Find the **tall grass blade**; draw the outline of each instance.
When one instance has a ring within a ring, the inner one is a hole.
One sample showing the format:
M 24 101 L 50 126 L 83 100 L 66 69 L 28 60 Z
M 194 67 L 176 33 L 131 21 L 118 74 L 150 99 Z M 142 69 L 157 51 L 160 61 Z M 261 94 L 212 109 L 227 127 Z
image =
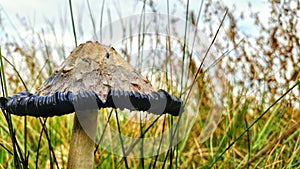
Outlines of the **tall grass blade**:
M 255 125 L 266 113 L 280 101 L 289 93 L 296 87 L 300 84 L 300 80 L 299 80 L 290 88 L 281 96 L 272 104 L 257 118 L 254 122 L 250 124 L 248 128 L 241 133 L 237 138 L 232 141 L 224 151 L 219 155 L 218 156 L 210 166 L 209 168 L 211 168 L 215 165 L 218 160 L 220 160 L 223 155 L 234 145 L 237 141 Z
M 77 39 L 75 25 L 73 13 L 72 2 L 72 0 L 69 0 L 69 5 L 71 17 L 72 25 L 73 34 L 75 43 L 75 47 L 77 47 Z

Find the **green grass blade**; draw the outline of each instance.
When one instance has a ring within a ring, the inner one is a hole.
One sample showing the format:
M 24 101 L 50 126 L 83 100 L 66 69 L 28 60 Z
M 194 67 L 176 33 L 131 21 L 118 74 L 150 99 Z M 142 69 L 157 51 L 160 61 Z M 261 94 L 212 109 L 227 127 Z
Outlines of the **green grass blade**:
M 75 47 L 77 47 L 77 39 L 75 25 L 73 13 L 72 2 L 72 0 L 69 0 L 69 5 L 71 17 L 72 25 L 74 39 L 75 43 Z

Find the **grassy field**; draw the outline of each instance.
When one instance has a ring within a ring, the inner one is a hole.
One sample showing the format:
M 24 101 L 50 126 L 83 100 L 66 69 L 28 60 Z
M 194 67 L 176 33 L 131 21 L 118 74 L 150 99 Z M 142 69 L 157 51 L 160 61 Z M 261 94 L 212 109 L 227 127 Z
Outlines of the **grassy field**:
M 180 129 L 176 136 L 184 136 L 180 142 L 166 151 L 156 149 L 151 152 L 160 151 L 157 155 L 140 158 L 122 157 L 101 146 L 95 146 L 94 161 L 94 168 L 300 168 L 300 154 L 299 63 L 300 59 L 299 28 L 299 17 L 300 7 L 299 2 L 290 0 L 284 3 L 268 2 L 271 13 L 268 24 L 259 20 L 259 15 L 249 6 L 249 17 L 259 34 L 249 38 L 250 33 L 238 27 L 245 17 L 236 13 L 233 8 L 216 1 L 199 3 L 199 11 L 193 12 L 189 9 L 189 1 L 176 2 L 184 6 L 185 12 L 182 32 L 164 35 L 156 33 L 147 34 L 147 22 L 138 23 L 138 35 L 130 33 L 131 28 L 125 27 L 124 31 L 132 35 L 120 40 L 114 48 L 154 85 L 157 90 L 161 88 L 182 99 L 185 103 L 184 117 L 173 117 L 169 115 L 153 116 L 147 121 L 138 117 L 136 112 L 129 113 L 118 110 L 104 109 L 99 111 L 111 130 L 98 129 L 110 135 L 112 129 L 120 130 L 122 134 L 135 138 L 149 138 L 165 132 L 167 137 L 165 142 L 157 145 L 167 145 L 171 142 L 169 129 L 180 119 Z M 45 29 L 52 33 L 56 42 L 48 42 L 43 31 L 32 31 L 32 38 L 19 35 L 1 35 L 1 85 L 2 95 L 6 97 L 24 90 L 35 91 L 51 74 L 68 55 L 77 43 L 85 42 L 84 25 L 75 19 L 81 14 L 70 5 L 73 14 L 67 22 L 74 41 L 72 45 L 57 41 L 60 37 L 51 23 L 45 23 Z M 1 111 L 0 120 L 0 168 L 66 168 L 74 114 L 48 118 L 18 117 Z M 87 12 L 91 21 L 92 35 L 100 33 L 97 39 L 101 42 L 103 30 L 95 25 L 102 25 L 102 17 L 109 17 L 109 8 L 105 8 L 108 16 L 102 12 L 98 16 L 87 0 Z M 130 156 L 136 153 L 140 155 L 150 148 L 146 143 L 139 142 L 135 148 L 130 149 L 134 142 L 124 143 Z M 159 11 L 153 2 L 144 1 L 139 18 L 145 17 L 147 12 Z M 167 19 L 168 30 L 177 30 L 176 21 Z M 167 2 L 167 14 L 171 14 L 173 4 Z M 8 32 L 5 24 L 0 22 L 1 30 Z M 216 90 L 220 90 L 221 99 L 214 96 Z M 222 104 L 221 108 L 213 107 L 219 100 Z M 118 18 L 121 22 L 113 22 L 116 26 L 127 19 Z M 193 26 L 202 30 L 189 32 Z M 297 8 L 288 6 L 296 2 Z M 111 143 L 118 142 L 111 137 Z M 114 32 L 112 27 L 109 33 Z M 202 38 L 207 36 L 204 42 Z

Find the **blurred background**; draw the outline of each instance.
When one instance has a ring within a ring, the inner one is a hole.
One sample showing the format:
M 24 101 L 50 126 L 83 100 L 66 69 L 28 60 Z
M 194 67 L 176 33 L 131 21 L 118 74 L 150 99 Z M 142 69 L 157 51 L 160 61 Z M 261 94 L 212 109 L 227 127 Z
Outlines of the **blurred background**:
M 0 44 L 4 67 L 0 72 L 6 76 L 8 96 L 26 89 L 33 93 L 46 80 L 75 47 L 74 35 L 70 10 L 72 8 L 74 24 L 78 44 L 91 40 L 100 42 L 112 46 L 141 73 L 151 81 L 155 88 L 162 88 L 185 100 L 189 97 L 185 110 L 195 118 L 189 123 L 189 118 L 185 119 L 187 135 L 181 143 L 168 153 L 151 158 L 129 160 L 130 167 L 148 168 L 153 167 L 208 168 L 212 167 L 221 168 L 293 168 L 300 165 L 298 158 L 300 152 L 299 143 L 300 139 L 299 128 L 299 94 L 300 89 L 298 85 L 286 94 L 286 91 L 299 82 L 300 65 L 300 2 L 296 0 L 261 0 L 232 2 L 228 0 L 214 1 L 181 0 L 175 1 L 136 0 L 120 1 L 114 0 L 110 1 L 100 0 L 72 1 L 72 7 L 68 1 L 0 0 Z M 19 161 L 26 161 L 26 150 L 29 155 L 29 168 L 46 167 L 65 168 L 66 164 L 73 115 L 54 118 L 44 121 L 49 130 L 43 132 L 41 119 L 29 118 L 27 123 L 23 118 L 12 117 L 13 125 L 18 144 L 22 147 L 19 153 Z M 1 116 L 0 167 L 9 168 L 16 165 L 13 149 L 12 132 L 8 126 L 6 116 Z M 125 167 L 122 158 L 100 149 L 95 154 L 95 166 L 102 168 L 109 166 Z M 159 22 L 146 17 L 148 13 L 164 14 Z M 168 26 L 150 30 L 150 23 L 158 25 L 164 22 Z M 152 135 L 158 128 L 161 132 L 164 119 L 153 128 Z M 124 130 L 135 136 L 136 127 Z M 126 17 L 135 20 L 128 28 Z M 216 104 L 222 104 L 221 109 L 211 109 Z M 200 74 L 196 72 L 203 61 Z M 204 61 L 205 53 L 209 48 L 209 54 Z M 222 19 L 228 9 L 228 12 L 223 23 Z M 220 26 L 220 29 L 213 44 L 213 40 Z M 173 119 L 166 117 L 170 125 Z M 158 33 L 167 30 L 163 35 Z M 123 125 L 126 126 L 127 122 L 123 120 Z M 115 35 L 120 38 L 113 40 Z M 208 127 L 210 123 L 215 127 Z M 49 137 L 42 133 L 49 133 Z M 196 84 L 192 85 L 195 78 Z M 191 95 L 187 96 L 190 89 Z M 24 134 L 25 129 L 29 134 Z

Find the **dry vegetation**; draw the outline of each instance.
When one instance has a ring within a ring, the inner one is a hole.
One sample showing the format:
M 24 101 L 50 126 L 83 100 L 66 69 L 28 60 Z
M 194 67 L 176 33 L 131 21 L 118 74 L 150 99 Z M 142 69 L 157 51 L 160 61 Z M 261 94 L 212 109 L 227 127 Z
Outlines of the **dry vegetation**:
M 300 88 L 298 84 L 292 91 L 286 93 L 294 84 L 299 83 L 300 69 L 300 25 L 299 21 L 300 13 L 300 2 L 296 0 L 289 0 L 284 2 L 272 1 L 266 2 L 271 12 L 268 22 L 264 23 L 259 17 L 259 13 L 252 8 L 256 4 L 250 4 L 248 13 L 237 13 L 234 7 L 226 5 L 218 1 L 205 1 L 201 11 L 201 20 L 206 24 L 197 25 L 198 10 L 193 12 L 186 8 L 187 12 L 188 23 L 197 27 L 202 31 L 196 34 L 196 41 L 201 39 L 202 33 L 209 35 L 206 44 L 211 42 L 227 8 L 228 13 L 210 53 L 211 60 L 205 61 L 205 68 L 218 59 L 218 63 L 211 67 L 214 71 L 201 70 L 192 89 L 185 109 L 187 114 L 197 114 L 196 119 L 185 118 L 181 121 L 187 136 L 177 145 L 168 151 L 157 156 L 144 158 L 123 158 L 98 147 L 95 152 L 95 164 L 98 168 L 119 167 L 125 168 L 127 164 L 131 168 L 160 168 L 165 167 L 196 168 L 297 168 L 300 164 L 300 123 L 299 100 Z M 66 164 L 71 133 L 73 115 L 43 119 L 10 116 L 2 113 L 0 117 L 0 168 L 37 168 L 54 167 L 65 168 Z M 32 31 L 32 37 L 23 37 L 19 34 L 13 35 L 9 34 L 5 22 L 1 22 L 8 15 L 0 15 L 0 23 L 2 60 L 4 65 L 1 69 L 1 80 L 5 76 L 7 90 L 9 95 L 26 89 L 32 92 L 47 78 L 64 58 L 69 54 L 70 48 L 73 44 L 47 42 L 43 31 L 36 31 L 26 23 L 26 19 L 19 20 L 27 29 Z M 165 54 L 154 57 L 160 62 L 151 61 L 145 65 L 149 71 L 143 74 L 150 79 L 156 88 L 163 88 L 175 95 L 185 99 L 208 45 L 203 50 L 201 54 L 192 53 L 185 39 L 178 40 L 168 36 L 162 37 L 158 34 L 146 38 L 138 36 L 137 42 L 130 38 L 121 42 L 118 50 L 128 60 L 143 59 L 139 57 L 131 58 L 133 45 L 138 44 L 140 51 L 146 42 L 151 42 L 159 50 L 161 46 Z M 221 80 L 225 107 L 220 111 L 214 111 L 221 116 L 213 121 L 219 124 L 214 133 L 203 143 L 199 141 L 202 130 L 213 103 L 213 95 L 214 87 L 212 75 Z M 114 116 L 109 123 L 115 129 L 121 128 L 122 134 L 138 137 L 145 128 L 141 129 L 140 124 L 125 120 L 116 121 Z M 162 116 L 156 123 L 152 124 L 155 118 L 143 125 L 152 127 L 143 137 L 155 135 L 169 127 L 178 119 L 168 116 Z M 240 27 L 245 22 L 253 22 L 256 35 Z M 51 24 L 45 24 L 46 30 L 53 33 L 53 37 L 58 41 L 56 30 Z M 146 2 L 145 6 L 150 11 L 157 11 L 154 1 Z M 102 113 L 107 121 L 110 117 L 110 111 L 103 109 Z M 79 32 L 77 36 L 82 38 L 83 26 L 78 23 Z M 61 25 L 66 25 L 65 19 L 61 19 Z M 144 58 L 153 57 L 150 52 Z M 178 2 L 186 7 L 187 2 Z M 89 19 L 98 20 L 91 15 Z M 94 27 L 94 33 L 99 30 Z M 180 51 L 173 51 L 179 47 Z M 3 92 L 5 87 L 2 83 Z M 173 28 L 170 21 L 169 26 Z

